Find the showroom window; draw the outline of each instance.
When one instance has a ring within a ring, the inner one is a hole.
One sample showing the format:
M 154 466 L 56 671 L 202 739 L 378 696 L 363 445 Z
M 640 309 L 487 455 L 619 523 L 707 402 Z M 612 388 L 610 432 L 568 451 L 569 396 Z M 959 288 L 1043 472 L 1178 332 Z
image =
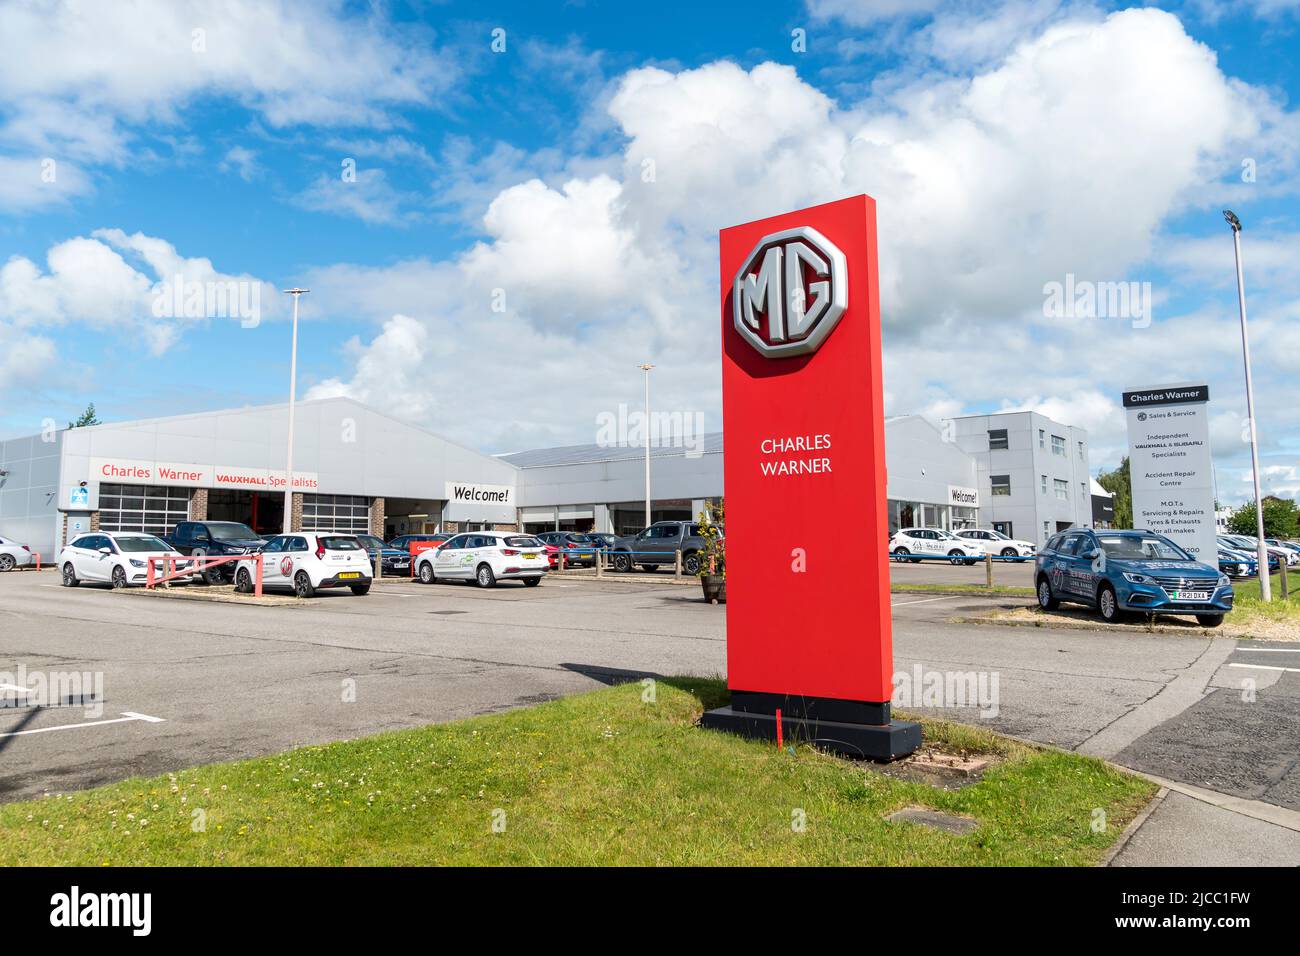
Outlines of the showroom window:
M 1011 493 L 1010 475 L 990 475 L 991 483 L 991 493 L 995 496 L 1009 496 Z
M 369 511 L 370 499 L 363 496 L 303 494 L 303 507 L 302 530 L 314 532 L 334 532 L 350 534 L 369 534 Z
M 141 532 L 163 535 L 169 534 L 179 522 L 188 520 L 190 488 L 112 484 L 100 484 L 100 529 L 112 532 Z
M 1008 436 L 1008 432 L 1005 428 L 998 430 L 988 430 L 989 446 L 989 450 L 1005 450 L 1009 448 Z
M 1068 481 L 1054 478 L 1055 497 L 1061 500 L 1068 500 Z

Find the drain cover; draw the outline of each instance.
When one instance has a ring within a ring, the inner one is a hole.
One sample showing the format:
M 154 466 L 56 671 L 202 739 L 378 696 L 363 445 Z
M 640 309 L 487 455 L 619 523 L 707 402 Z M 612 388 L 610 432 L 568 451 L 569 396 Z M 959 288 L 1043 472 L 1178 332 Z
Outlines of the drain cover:
M 920 807 L 906 807 L 891 814 L 886 818 L 891 821 L 901 821 L 914 823 L 956 834 L 966 834 L 978 828 L 979 822 L 972 818 L 955 815 Z

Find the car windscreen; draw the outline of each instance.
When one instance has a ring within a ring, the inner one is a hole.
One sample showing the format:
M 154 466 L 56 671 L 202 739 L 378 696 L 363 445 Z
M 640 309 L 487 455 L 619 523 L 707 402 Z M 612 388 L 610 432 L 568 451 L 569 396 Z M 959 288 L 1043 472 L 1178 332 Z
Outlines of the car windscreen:
M 207 527 L 213 538 L 220 541 L 238 541 L 257 540 L 258 536 L 252 529 L 242 523 L 232 522 L 208 522 Z
M 325 549 L 335 551 L 355 551 L 364 550 L 356 537 L 346 536 L 323 536 L 319 539 L 321 544 Z
M 545 546 L 535 537 L 528 536 L 507 537 L 503 541 L 504 546 L 514 548 L 541 548 Z
M 357 540 L 361 542 L 368 550 L 382 550 L 385 544 L 377 536 L 369 535 L 357 535 Z
M 591 539 L 586 533 L 570 533 L 568 536 L 569 540 L 578 543 L 591 543 Z
M 1156 536 L 1144 535 L 1097 535 L 1098 540 L 1107 557 L 1121 559 L 1179 561 L 1192 561 L 1191 557 L 1170 542 Z
M 115 539 L 117 546 L 121 552 L 166 552 L 172 550 L 170 546 L 157 537 L 151 536 L 141 536 L 139 537 L 119 537 Z

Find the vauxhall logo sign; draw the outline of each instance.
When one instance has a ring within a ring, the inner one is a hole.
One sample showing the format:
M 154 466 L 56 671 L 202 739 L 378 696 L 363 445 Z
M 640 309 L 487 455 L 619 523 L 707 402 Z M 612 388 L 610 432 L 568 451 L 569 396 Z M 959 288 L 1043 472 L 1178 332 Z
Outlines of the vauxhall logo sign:
M 737 273 L 733 285 L 734 326 L 743 338 L 769 359 L 811 354 L 823 343 L 845 311 L 847 304 L 847 266 L 844 254 L 818 231 L 806 226 L 767 235 L 759 241 Z

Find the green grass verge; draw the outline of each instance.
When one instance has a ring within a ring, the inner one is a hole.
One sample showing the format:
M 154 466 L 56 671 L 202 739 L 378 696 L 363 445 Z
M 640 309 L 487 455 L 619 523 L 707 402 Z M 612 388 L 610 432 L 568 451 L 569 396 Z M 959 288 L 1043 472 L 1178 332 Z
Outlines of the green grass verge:
M 1287 574 L 1290 591 L 1289 600 L 1283 601 L 1281 597 L 1281 574 L 1270 575 L 1273 601 L 1266 603 L 1261 600 L 1261 585 L 1258 578 L 1234 581 L 1234 609 L 1227 619 L 1236 623 L 1270 622 L 1295 624 L 1300 627 L 1300 569 Z
M 692 726 L 702 710 L 726 700 L 725 687 L 717 680 L 677 679 L 657 682 L 655 703 L 643 703 L 641 684 L 624 685 L 501 714 L 295 750 L 278 756 L 210 766 L 0 807 L 0 864 L 179 865 L 618 864 L 760 864 L 1075 865 L 1095 863 L 1155 792 L 1153 785 L 1090 758 L 1031 748 L 975 728 L 935 721 L 926 723 L 927 743 L 952 751 L 998 754 L 999 760 L 978 784 L 950 792 L 885 776 L 870 765 L 847 762 L 804 747 L 789 751 Z M 911 803 L 973 816 L 979 829 L 960 837 L 913 824 L 885 822 L 885 814 Z M 803 833 L 791 826 L 798 810 L 807 819 Z M 1097 811 L 1105 812 L 1106 827 L 1094 833 Z M 195 832 L 196 811 L 202 811 L 206 828 Z
M 898 584 L 891 584 L 890 590 L 896 592 L 927 592 L 981 595 L 1005 595 L 1033 597 L 1036 591 L 1031 587 L 995 585 L 991 588 L 982 585 L 966 584 L 918 584 L 914 583 Z

